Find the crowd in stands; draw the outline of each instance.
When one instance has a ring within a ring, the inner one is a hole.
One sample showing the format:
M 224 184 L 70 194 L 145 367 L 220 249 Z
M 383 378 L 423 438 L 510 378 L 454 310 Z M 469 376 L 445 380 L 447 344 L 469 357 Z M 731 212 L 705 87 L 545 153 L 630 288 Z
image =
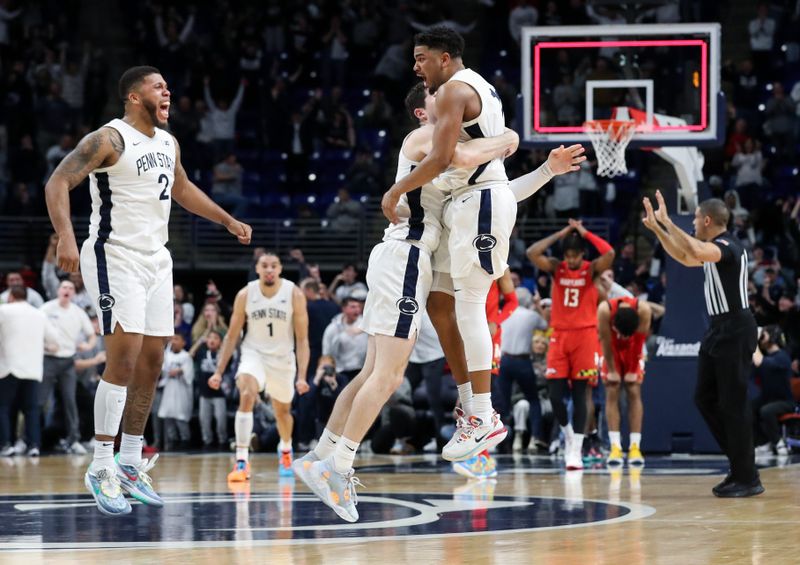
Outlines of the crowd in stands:
M 586 10 L 585 1 L 557 2 L 465 2 L 476 18 L 456 23 L 459 15 L 433 2 L 371 1 L 249 2 L 233 0 L 199 8 L 179 2 L 124 3 L 127 28 L 132 30 L 130 63 L 156 64 L 168 80 L 173 98 L 169 125 L 181 143 L 184 165 L 192 178 L 218 202 L 240 216 L 326 218 L 331 229 L 346 235 L 365 217 L 361 197 L 378 198 L 394 177 L 393 154 L 411 124 L 402 117 L 402 96 L 415 79 L 411 71 L 411 37 L 415 31 L 448 19 L 468 36 L 467 62 L 488 74 L 504 103 L 508 125 L 516 125 L 519 28 L 523 25 L 585 24 L 622 18 L 616 11 Z M 727 97 L 727 137 L 722 147 L 705 149 L 707 189 L 727 202 L 732 211 L 731 229 L 746 243 L 750 254 L 749 300 L 760 325 L 777 325 L 783 332 L 793 375 L 800 375 L 800 177 L 796 160 L 800 131 L 800 13 L 794 1 L 761 4 L 749 25 L 750 55 L 740 59 L 724 58 L 721 81 Z M 78 7 L 63 12 L 58 2 L 0 2 L 0 215 L 45 215 L 43 187 L 48 174 L 84 134 L 104 123 L 115 77 L 110 74 L 110 52 L 75 35 Z M 212 282 L 205 288 L 175 286 L 175 335 L 169 345 L 148 439 L 163 448 L 227 445 L 238 394 L 233 384 L 234 362 L 219 391 L 206 386 L 230 313 L 230 302 Z M 55 240 L 51 238 L 40 266 L 6 273 L 0 282 L 0 303 L 9 301 L 14 288 L 24 288 L 26 302 L 37 308 L 70 295 L 83 331 L 58 359 L 73 358 L 75 379 L 67 366 L 42 378 L 44 430 L 39 447 L 79 453 L 92 433 L 91 397 L 106 360 L 96 318 L 79 274 L 66 275 L 55 268 Z M 296 264 L 309 307 L 311 351 L 310 394 L 296 399 L 296 440 L 301 448 L 314 438 L 342 387 L 359 370 L 367 346 L 357 327 L 367 290 L 353 264 L 329 280 L 296 249 L 285 260 Z M 539 196 L 520 206 L 519 225 L 534 217 L 606 216 L 612 218 L 618 259 L 609 278 L 636 295 L 663 304 L 666 286 L 664 253 L 640 226 L 640 196 L 655 190 L 643 172 L 631 193 L 596 177 L 591 159 L 579 173 L 560 176 Z M 418 451 L 448 435 L 455 386 L 434 343 L 424 329 L 405 384 L 390 402 L 373 437 L 375 450 Z M 515 235 L 509 261 L 517 276 L 521 308 L 547 310 L 549 277 L 537 273 L 524 255 L 528 242 Z M 527 426 L 522 405 L 513 426 L 533 436 L 530 446 L 545 446 L 550 440 L 543 372 L 547 341 L 533 334 L 531 356 L 543 411 L 530 406 Z M 716 2 L 673 3 L 646 16 L 644 21 L 718 21 Z M 521 151 L 506 163 L 510 178 L 534 169 L 547 157 L 542 151 Z M 263 402 L 257 412 L 255 429 L 264 447 L 278 442 L 273 416 Z M 567 82 L 559 89 L 560 115 L 568 119 L 573 90 Z M 75 214 L 88 213 L 88 190 L 73 191 Z M 599 57 L 588 69 L 601 73 L 609 62 Z M 493 42 L 471 41 L 479 32 L 492 34 Z M 515 387 L 512 401 L 524 397 Z

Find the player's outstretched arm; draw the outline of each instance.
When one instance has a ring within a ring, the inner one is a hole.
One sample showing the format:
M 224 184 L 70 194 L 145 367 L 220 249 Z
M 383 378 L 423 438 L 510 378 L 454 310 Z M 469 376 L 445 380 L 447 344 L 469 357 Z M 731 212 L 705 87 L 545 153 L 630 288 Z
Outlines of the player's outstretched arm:
M 582 162 L 586 160 L 584 153 L 585 149 L 579 143 L 566 148 L 562 145 L 552 150 L 549 155 L 547 161 L 534 171 L 526 174 L 511 181 L 509 186 L 518 202 L 527 199 L 547 184 L 553 177 L 570 172 L 578 171 Z
M 413 171 L 397 182 L 385 193 L 382 202 L 382 209 L 385 216 L 392 223 L 398 223 L 396 208 L 398 201 L 402 195 L 431 181 L 449 167 L 453 158 L 467 102 L 475 94 L 473 89 L 464 83 L 454 82 L 440 86 L 436 99 L 436 110 L 438 118 L 434 131 L 431 151 Z
M 507 128 L 502 135 L 485 138 L 480 138 L 457 144 L 451 164 L 453 167 L 471 169 L 498 158 L 505 158 L 515 153 L 519 144 L 519 135 L 514 131 Z
M 654 212 L 655 218 L 664 225 L 675 243 L 684 250 L 689 257 L 699 263 L 708 262 L 719 262 L 722 258 L 722 254 L 718 246 L 712 243 L 702 241 L 690 235 L 673 223 L 669 216 L 663 196 L 659 189 L 656 192 L 656 199 L 659 206 Z
M 309 321 L 307 311 L 307 302 L 304 294 L 299 288 L 295 287 L 293 291 L 293 325 L 295 340 L 295 351 L 297 363 L 297 377 L 295 386 L 298 394 L 302 395 L 309 391 L 309 386 L 307 382 L 307 374 L 310 357 L 310 348 L 308 336 L 308 331 Z
M 222 344 L 217 363 L 216 371 L 209 379 L 208 384 L 211 389 L 218 389 L 221 383 L 223 375 L 237 345 L 246 320 L 247 287 L 244 287 L 238 292 L 234 302 L 233 310 L 228 329 Z
M 194 183 L 190 181 L 182 165 L 180 157 L 180 147 L 176 139 L 176 157 L 175 178 L 172 193 L 172 198 L 188 211 L 221 225 L 238 238 L 239 242 L 246 245 L 250 243 L 252 234 L 251 226 L 234 218 L 214 202 L 200 189 Z
M 556 258 L 546 256 L 545 252 L 558 241 L 564 238 L 574 228 L 568 224 L 565 228 L 543 239 L 536 242 L 529 247 L 527 251 L 527 256 L 532 263 L 540 270 L 546 272 L 553 272 L 557 269 L 559 262 Z
M 58 237 L 56 253 L 58 267 L 65 272 L 77 272 L 79 267 L 79 253 L 70 216 L 69 192 L 81 183 L 93 170 L 102 166 L 121 154 L 124 149 L 124 143 L 119 133 L 112 128 L 103 127 L 85 136 L 74 150 L 69 153 L 58 165 L 44 187 L 48 213 Z

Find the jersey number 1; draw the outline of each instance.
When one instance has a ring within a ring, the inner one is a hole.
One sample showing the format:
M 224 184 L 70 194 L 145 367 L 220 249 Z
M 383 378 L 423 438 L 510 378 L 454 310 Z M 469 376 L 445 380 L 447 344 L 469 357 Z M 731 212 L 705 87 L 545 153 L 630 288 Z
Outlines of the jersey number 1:
M 273 325 L 271 322 L 267 324 L 267 326 L 269 330 L 269 336 L 272 337 L 273 337 Z
M 170 198 L 168 193 L 169 185 L 169 179 L 166 174 L 161 174 L 158 179 L 158 183 L 160 186 L 163 182 L 163 189 L 159 196 L 159 200 L 169 200 Z
M 575 308 L 579 306 L 579 299 L 580 293 L 579 289 L 570 288 L 566 288 L 564 295 L 564 306 L 569 307 Z

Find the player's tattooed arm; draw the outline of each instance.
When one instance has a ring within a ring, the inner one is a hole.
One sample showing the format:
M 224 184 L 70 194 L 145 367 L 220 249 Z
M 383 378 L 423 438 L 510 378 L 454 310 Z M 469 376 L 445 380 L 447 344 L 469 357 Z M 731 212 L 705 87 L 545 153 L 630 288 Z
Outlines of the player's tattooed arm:
M 85 136 L 74 150 L 67 155 L 56 168 L 45 186 L 45 195 L 48 212 L 54 228 L 59 237 L 56 253 L 58 267 L 67 272 L 76 272 L 78 268 L 79 256 L 70 216 L 69 192 L 81 183 L 93 170 L 103 166 L 113 165 L 124 147 L 120 134 L 112 128 L 103 127 Z
M 178 141 L 173 137 L 176 149 L 176 161 L 172 197 L 177 203 L 190 212 L 226 227 L 231 234 L 235 235 L 241 244 L 249 244 L 253 229 L 248 225 L 234 218 L 219 206 L 191 181 L 182 165 L 180 154 L 180 147 Z

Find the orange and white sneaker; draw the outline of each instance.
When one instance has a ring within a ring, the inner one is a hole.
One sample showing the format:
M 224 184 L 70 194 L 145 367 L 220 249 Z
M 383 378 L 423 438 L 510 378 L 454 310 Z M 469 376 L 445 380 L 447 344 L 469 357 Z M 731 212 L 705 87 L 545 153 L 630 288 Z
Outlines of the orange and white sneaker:
M 457 428 L 453 437 L 442 450 L 442 457 L 446 460 L 453 462 L 462 461 L 470 458 L 501 443 L 506 437 L 508 433 L 499 416 L 495 411 L 489 422 L 484 423 L 481 419 L 474 415 L 470 416 L 465 427 Z
M 308 471 L 310 485 L 315 494 L 341 518 L 346 521 L 352 523 L 358 521 L 359 515 L 356 507 L 357 503 L 356 486 L 363 486 L 359 480 L 354 475 L 354 468 L 346 474 L 339 473 L 334 469 L 333 457 L 312 463 Z
M 250 480 L 250 466 L 248 461 L 241 460 L 237 460 L 232 471 L 228 474 L 227 478 L 228 482 L 245 482 Z

